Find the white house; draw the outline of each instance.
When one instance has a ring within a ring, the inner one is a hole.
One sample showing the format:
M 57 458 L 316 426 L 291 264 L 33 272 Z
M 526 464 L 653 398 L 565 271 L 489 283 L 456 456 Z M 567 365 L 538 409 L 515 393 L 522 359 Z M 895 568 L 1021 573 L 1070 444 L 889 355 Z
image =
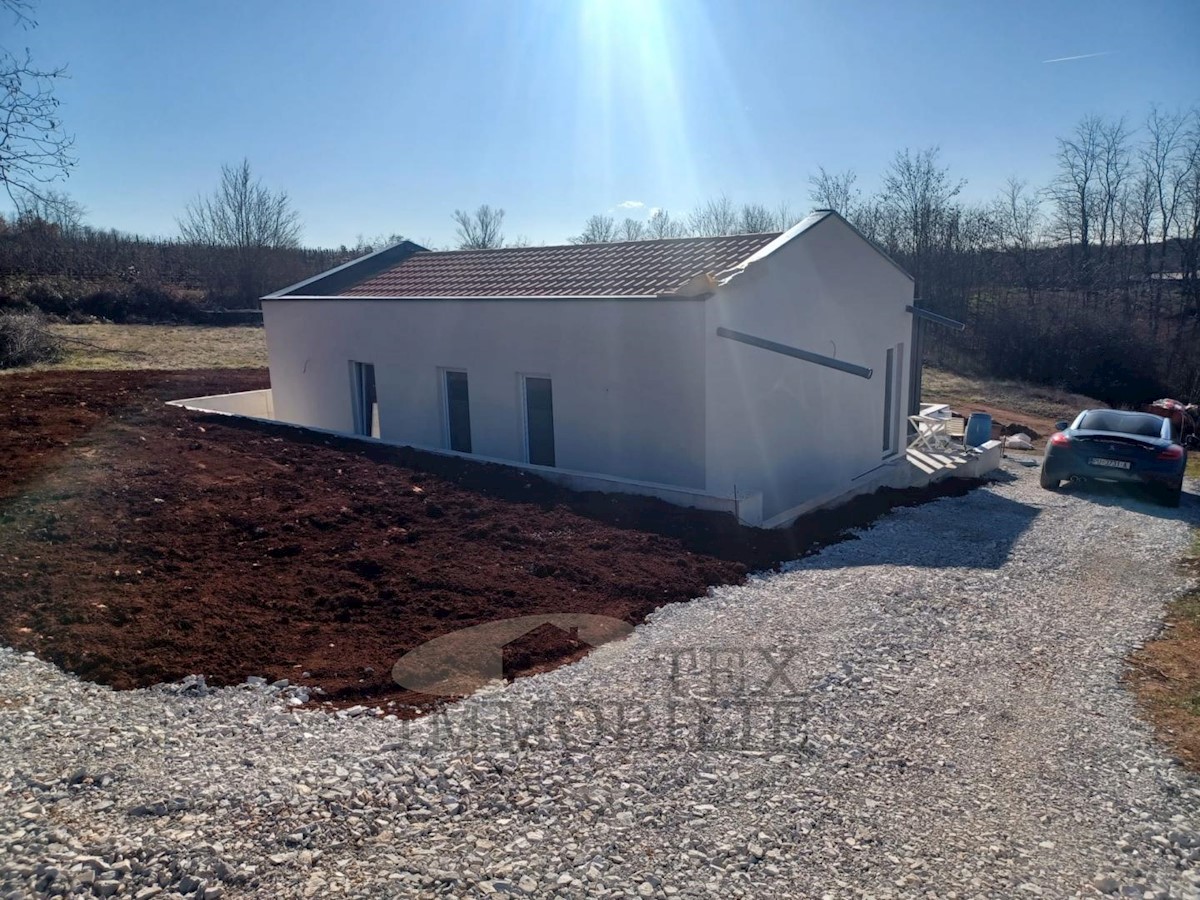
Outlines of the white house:
M 834 211 L 816 211 L 785 233 L 472 251 L 431 251 L 405 241 L 267 296 L 263 304 L 272 391 L 257 400 L 263 417 L 399 443 L 533 466 L 548 474 L 566 473 L 577 486 L 647 492 L 690 505 L 727 500 L 745 521 L 779 525 L 814 505 L 888 481 L 887 469 L 904 463 L 907 416 L 919 396 L 918 318 L 911 277 Z M 254 415 L 255 409 L 209 406 Z

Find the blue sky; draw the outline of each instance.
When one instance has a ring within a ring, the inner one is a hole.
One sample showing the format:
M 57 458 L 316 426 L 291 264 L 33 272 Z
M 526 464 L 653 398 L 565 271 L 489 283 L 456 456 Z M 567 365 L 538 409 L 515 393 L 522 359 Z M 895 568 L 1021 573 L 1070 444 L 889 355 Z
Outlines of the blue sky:
M 79 165 L 62 188 L 88 207 L 90 224 L 154 235 L 174 235 L 176 218 L 189 199 L 215 185 L 221 164 L 247 158 L 267 185 L 288 190 L 303 218 L 307 245 L 332 245 L 383 232 L 398 232 L 439 247 L 453 241 L 452 210 L 487 202 L 506 209 L 505 234 L 559 243 L 599 211 L 644 216 L 655 206 L 679 213 L 722 191 L 737 201 L 789 202 L 799 214 L 809 208 L 807 178 L 819 167 L 856 170 L 869 190 L 896 149 L 937 145 L 970 198 L 987 198 L 1013 173 L 1040 183 L 1052 175 L 1055 139 L 1088 112 L 1141 120 L 1153 100 L 1171 109 L 1200 102 L 1199 4 L 1194 0 L 1030 2 L 826 2 L 747 0 L 548 0 L 401 2 L 98 0 L 39 0 L 33 32 L 2 25 L 4 45 L 27 44 L 42 65 L 68 63 L 71 79 L 59 86 L 63 117 L 76 138 Z M 1044 60 L 1098 53 L 1106 55 L 1055 63 Z

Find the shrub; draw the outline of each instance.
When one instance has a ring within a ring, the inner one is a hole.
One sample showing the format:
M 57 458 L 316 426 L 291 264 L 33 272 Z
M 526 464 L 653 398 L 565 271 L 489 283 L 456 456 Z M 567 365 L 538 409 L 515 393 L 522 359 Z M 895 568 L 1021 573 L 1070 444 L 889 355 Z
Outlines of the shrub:
M 121 324 L 198 324 L 207 321 L 207 313 L 197 292 L 138 281 L 127 282 L 109 281 L 97 283 L 48 278 L 12 290 L 0 291 L 0 308 L 34 308 L 53 316 L 71 321 L 105 320 Z
M 0 369 L 31 365 L 59 360 L 63 354 L 62 341 L 48 329 L 44 316 L 38 313 L 0 312 Z
M 131 284 L 117 289 L 99 290 L 80 298 L 76 311 L 121 324 L 141 324 L 160 323 L 169 324 L 192 323 L 203 321 L 205 314 L 196 302 L 172 290 L 161 287 L 142 284 Z
M 65 316 L 72 310 L 75 300 L 70 292 L 61 290 L 59 285 L 43 282 L 39 282 L 29 285 L 24 292 L 24 298 L 25 303 L 52 315 Z

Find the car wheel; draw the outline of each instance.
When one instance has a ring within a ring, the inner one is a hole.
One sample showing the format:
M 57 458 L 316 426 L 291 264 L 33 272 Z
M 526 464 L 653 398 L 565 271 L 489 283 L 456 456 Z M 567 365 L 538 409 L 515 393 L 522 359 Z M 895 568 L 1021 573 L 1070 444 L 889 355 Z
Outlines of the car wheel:
M 1057 490 L 1061 484 L 1061 480 L 1057 478 L 1053 478 L 1049 476 L 1044 466 L 1040 471 L 1039 480 L 1040 486 L 1047 490 Z

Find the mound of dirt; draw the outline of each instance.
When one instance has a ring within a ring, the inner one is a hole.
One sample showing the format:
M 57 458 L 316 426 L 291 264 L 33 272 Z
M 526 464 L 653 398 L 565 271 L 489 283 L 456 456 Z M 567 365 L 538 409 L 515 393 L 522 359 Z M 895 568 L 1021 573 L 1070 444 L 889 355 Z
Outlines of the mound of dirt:
M 635 624 L 660 605 L 702 595 L 710 585 L 739 582 L 747 572 L 802 555 L 895 507 L 970 489 L 965 482 L 949 481 L 928 492 L 881 492 L 775 532 L 743 528 L 729 515 L 681 509 L 650 498 L 567 491 L 519 470 L 193 412 L 163 405 L 165 399 L 266 387 L 265 371 L 56 373 L 4 376 L 0 412 L 0 641 L 35 652 L 86 678 L 127 689 L 202 673 L 214 684 L 238 683 L 253 674 L 321 687 L 334 702 L 428 705 L 434 700 L 401 690 L 389 677 L 398 657 L 431 638 L 463 627 L 520 615 L 566 612 L 604 614 Z M 577 641 L 536 634 L 505 657 L 506 675 L 539 671 L 586 652 Z
M 1028 424 L 1018 423 L 1010 423 L 1000 427 L 999 434 L 1005 437 L 1020 433 L 1023 433 L 1033 440 L 1038 440 L 1044 436 Z

